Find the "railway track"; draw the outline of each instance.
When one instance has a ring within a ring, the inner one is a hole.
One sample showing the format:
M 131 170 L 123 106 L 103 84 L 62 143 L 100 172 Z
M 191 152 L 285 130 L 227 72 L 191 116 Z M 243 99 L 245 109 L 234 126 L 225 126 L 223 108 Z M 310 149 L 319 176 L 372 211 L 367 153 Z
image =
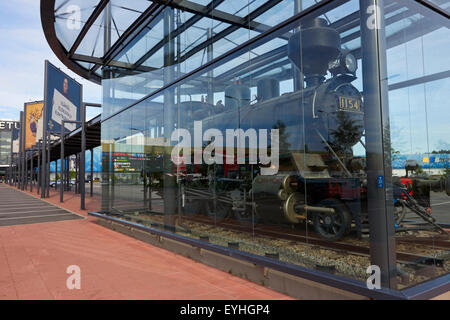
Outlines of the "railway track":
M 184 226 L 183 221 L 196 223 L 218 227 L 228 230 L 238 232 L 244 232 L 248 234 L 252 234 L 259 235 L 276 239 L 281 239 L 290 241 L 294 241 L 300 244 L 305 245 L 318 246 L 340 252 L 344 254 L 352 254 L 362 256 L 370 256 L 370 250 L 368 246 L 360 245 L 353 243 L 346 242 L 345 240 L 335 241 L 329 241 L 322 239 L 315 235 L 311 234 L 307 235 L 304 231 L 296 229 L 289 230 L 277 226 L 255 225 L 255 226 L 234 220 L 226 219 L 216 222 L 207 217 L 195 216 L 181 216 L 179 222 L 179 226 L 190 229 Z M 428 266 L 432 265 L 441 266 L 445 263 L 443 259 L 425 255 L 399 251 L 396 250 L 397 261 L 401 263 Z M 410 237 L 400 238 L 396 238 L 397 242 L 408 244 L 420 244 L 426 246 L 432 246 L 432 249 L 443 250 L 449 251 L 450 247 L 450 242 L 442 239 L 432 244 L 422 239 L 418 242 L 413 242 L 413 239 L 417 240 L 417 238 Z
M 299 244 L 313 246 L 319 246 L 325 249 L 330 249 L 346 255 L 352 254 L 353 255 L 370 257 L 370 247 L 359 244 L 351 243 L 345 240 L 333 241 L 327 241 L 313 234 L 307 234 L 303 230 L 293 229 L 289 231 L 285 228 L 274 226 L 258 225 L 252 226 L 251 224 L 229 219 L 225 219 L 217 222 L 212 221 L 211 218 L 200 216 L 183 216 L 179 216 L 178 226 L 190 232 L 190 228 L 185 226 L 183 222 L 188 222 L 197 223 L 214 227 L 219 227 L 231 231 L 242 233 L 258 235 L 275 239 L 279 239 L 297 242 Z M 447 259 L 396 250 L 397 262 L 409 265 L 428 267 L 433 266 L 442 267 Z M 418 242 L 412 240 L 418 240 L 417 238 L 409 237 L 400 238 L 396 239 L 398 243 L 409 244 L 413 245 L 420 244 L 430 246 L 430 249 L 440 250 L 448 252 L 450 247 L 450 242 L 442 239 L 431 244 L 431 243 L 422 239 Z M 150 222 L 153 227 L 163 227 L 162 221 L 155 222 L 148 219 L 146 222 Z M 142 217 L 130 216 L 128 218 L 144 221 Z M 151 215 L 152 218 L 158 220 L 163 216 L 155 215 Z

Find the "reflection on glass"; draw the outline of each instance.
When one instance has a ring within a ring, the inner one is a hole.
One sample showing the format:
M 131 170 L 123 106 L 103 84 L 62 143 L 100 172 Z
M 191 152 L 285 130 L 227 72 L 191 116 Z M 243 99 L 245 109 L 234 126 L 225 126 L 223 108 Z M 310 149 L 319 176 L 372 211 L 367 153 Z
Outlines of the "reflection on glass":
M 123 110 L 102 123 L 103 169 L 103 211 L 140 223 L 216 244 L 363 281 L 367 279 L 366 268 L 371 265 L 369 250 L 370 230 L 367 214 L 367 169 L 365 147 L 365 109 L 362 83 L 360 30 L 357 0 L 341 5 L 334 2 L 326 13 L 308 15 L 251 46 L 237 52 L 170 86 L 171 81 L 229 50 L 226 39 L 204 38 L 204 50 L 192 52 L 191 60 L 179 59 L 197 45 L 183 41 L 183 35 L 160 47 L 161 55 L 181 62 L 158 70 L 106 79 L 105 101 L 118 108 L 107 116 Z M 435 255 L 445 252 L 436 246 L 424 244 L 425 239 L 440 239 L 443 234 L 437 222 L 448 213 L 446 180 L 444 167 L 433 173 L 431 164 L 449 163 L 445 138 L 448 134 L 443 108 L 449 80 L 441 79 L 435 82 L 408 84 L 401 88 L 399 82 L 390 82 L 389 98 L 392 145 L 393 175 L 403 176 L 394 182 L 394 203 L 397 249 L 399 289 L 448 273 L 448 263 Z M 403 81 L 429 74 L 423 69 L 422 75 L 413 75 L 396 63 L 404 52 L 395 45 L 399 40 L 404 47 L 419 37 L 402 39 L 397 33 L 394 40 L 391 33 L 388 40 L 388 75 L 398 71 Z M 418 6 L 406 7 L 397 2 L 386 8 L 387 25 L 417 13 Z M 253 36 L 248 30 L 236 28 L 233 32 L 245 38 L 238 39 L 240 44 Z M 402 167 L 406 162 L 414 167 L 413 159 L 419 164 L 413 176 Z M 164 89 L 137 103 L 146 94 L 154 92 L 152 85 Z M 205 37 L 204 30 L 196 29 L 199 37 Z M 419 229 L 418 221 L 425 225 Z
M 445 18 L 417 4 L 412 4 L 403 9 L 396 20 L 396 27 L 404 28 L 402 32 L 393 32 L 388 37 L 387 65 L 390 87 L 389 94 L 393 180 L 395 225 L 397 242 L 397 256 L 398 288 L 401 289 L 429 279 L 448 273 L 449 269 L 448 256 L 448 233 L 443 227 L 450 222 L 449 205 L 450 197 L 449 158 L 449 114 L 443 109 L 449 98 L 447 90 L 450 84 L 448 76 L 440 76 L 450 70 L 449 60 L 444 58 L 438 53 L 448 49 L 450 42 L 450 33 Z M 398 6 L 397 1 L 387 1 L 386 8 Z M 393 19 L 396 15 L 385 20 Z

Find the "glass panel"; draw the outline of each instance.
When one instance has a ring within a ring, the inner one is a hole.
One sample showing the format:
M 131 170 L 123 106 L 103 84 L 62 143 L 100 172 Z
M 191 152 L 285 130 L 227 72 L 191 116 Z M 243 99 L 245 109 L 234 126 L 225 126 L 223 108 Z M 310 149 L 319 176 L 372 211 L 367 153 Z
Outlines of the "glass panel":
M 450 66 L 449 62 L 441 53 L 449 49 L 450 41 L 450 32 L 447 19 L 418 4 L 411 2 L 398 16 L 397 25 L 401 26 L 402 31 L 387 36 L 387 66 L 390 86 L 389 101 L 394 197 L 394 207 L 397 249 L 398 288 L 401 289 L 449 273 L 448 252 L 449 248 L 448 235 L 441 227 L 450 222 L 450 205 L 449 154 L 449 115 L 444 106 L 450 98 L 449 94 L 450 80 L 449 76 Z M 386 1 L 386 7 L 395 6 L 397 1 Z M 387 24 L 395 16 L 386 17 Z
M 104 54 L 104 47 L 105 25 L 104 10 L 92 25 L 80 44 L 76 51 L 77 54 L 79 54 L 96 57 L 102 57 Z
M 232 0 L 227 0 L 216 7 L 217 10 L 225 12 L 239 17 L 243 17 L 248 15 L 252 11 L 269 1 L 265 0 L 252 0 L 248 1 Z
M 242 24 L 244 20 L 231 19 L 228 23 L 222 20 L 230 18 L 221 16 L 221 20 L 214 17 L 221 12 L 234 15 L 241 18 L 251 15 L 255 20 L 276 5 L 266 0 L 253 0 L 245 2 L 225 1 L 209 12 L 210 18 L 174 9 L 173 19 L 176 50 L 182 64 L 179 68 L 184 72 L 189 72 L 204 64 L 209 60 L 205 58 L 207 49 L 204 44 L 212 37 L 212 50 L 214 58 L 267 30 L 271 26 L 281 21 L 272 19 L 275 23 L 266 25 L 267 21 L 255 23 L 249 22 L 248 27 Z M 163 56 L 163 48 L 168 39 L 164 37 L 164 27 L 161 19 L 162 15 L 159 15 L 128 45 L 114 59 L 127 63 L 127 67 L 135 72 L 147 72 L 142 66 L 156 68 L 164 67 Z M 290 17 L 301 9 L 293 9 L 293 0 L 288 0 L 277 4 L 276 15 L 283 11 L 283 16 Z M 317 3 L 314 1 L 304 1 L 303 9 Z M 210 1 L 202 1 L 197 3 L 206 6 Z M 115 35 L 114 27 L 112 30 L 113 42 Z M 132 8 L 138 11 L 137 7 Z
M 55 0 L 55 29 L 58 39 L 67 51 L 69 51 L 76 39 L 79 33 L 98 4 L 100 0 L 74 0 L 70 1 L 60 0 Z
M 429 0 L 427 1 L 431 3 L 436 6 L 437 6 L 444 11 L 448 13 L 450 13 L 450 1 L 446 0 Z
M 112 28 L 111 35 L 112 43 L 114 43 L 133 22 L 148 8 L 151 3 L 146 0 L 135 0 L 131 2 L 127 0 L 111 0 L 111 17 Z
M 147 103 L 145 150 L 146 155 L 144 168 L 152 167 L 152 199 L 160 205 L 134 213 L 122 213 L 126 218 L 155 227 L 165 228 L 184 235 L 310 268 L 323 270 L 365 281 L 365 270 L 370 264 L 368 241 L 357 237 L 361 234 L 352 217 L 362 218 L 365 210 L 361 192 L 364 181 L 364 149 L 360 145 L 364 129 L 361 82 L 354 75 L 357 66 L 349 65 L 347 70 L 340 60 L 330 64 L 345 51 L 339 44 L 339 33 L 328 26 L 327 19 L 312 16 L 293 24 L 208 68 L 124 111 L 105 122 L 112 128 L 114 120 Z M 299 31 L 310 27 L 314 30 L 303 33 L 311 40 L 318 36 L 313 32 L 324 32 L 332 39 L 328 47 L 312 46 L 302 47 L 299 43 Z M 366 256 L 339 253 L 337 240 L 349 243 L 358 242 L 360 250 L 365 250 Z M 192 61 L 209 58 L 207 41 L 201 56 L 195 55 L 179 69 L 185 72 L 192 68 Z M 242 43 L 253 36 L 252 31 L 240 29 L 235 31 L 242 39 L 232 36 L 233 40 Z M 331 19 L 336 21 L 355 10 L 346 7 L 332 12 Z M 177 69 L 163 68 L 164 80 L 176 76 Z M 162 111 L 151 111 L 149 105 Z M 209 50 L 216 50 L 214 44 Z
M 389 104 L 373 103 L 372 89 L 387 79 L 368 81 L 370 64 L 362 55 L 373 49 L 373 43 L 361 43 L 359 0 L 330 2 L 319 12 L 314 12 L 232 53 L 230 50 L 254 37 L 258 32 L 242 28 L 230 29 L 226 37 L 216 41 L 205 33 L 216 21 L 199 19 L 197 38 L 186 38 L 184 34 L 158 49 L 165 58 L 164 68 L 130 75 L 111 69 L 110 79 L 105 81 L 105 107 L 110 102 L 111 118 L 101 123 L 105 173 L 115 178 L 107 178 L 104 187 L 104 211 L 133 221 L 223 246 L 309 268 L 339 275 L 366 283 L 368 267 L 375 263 L 377 249 L 385 246 L 394 236 L 389 237 L 386 225 L 378 229 L 386 210 L 394 203 L 395 221 L 388 221 L 396 232 L 394 280 L 393 288 L 403 288 L 447 273 L 448 240 L 443 239 L 438 226 L 430 222 L 430 211 L 438 223 L 448 218 L 448 185 L 448 120 L 444 109 L 448 85 L 447 62 L 436 56 L 434 51 L 443 52 L 448 47 L 446 22 L 416 4 L 406 6 L 404 1 L 386 1 L 387 67 L 389 78 Z M 389 150 L 392 145 L 393 185 L 384 186 L 383 181 L 369 181 L 368 177 L 379 168 L 367 161 L 366 139 L 371 143 L 387 146 L 387 155 L 377 153 L 389 173 L 390 163 Z M 412 190 L 398 192 L 396 176 L 406 174 L 404 164 L 419 157 L 423 166 L 412 181 Z M 369 107 L 390 111 L 390 128 L 369 118 Z M 114 156 L 125 149 L 128 176 L 113 170 Z M 227 52 L 219 61 L 171 85 L 174 80 Z M 135 193 L 127 197 L 131 210 L 116 211 L 119 193 Z M 380 214 L 369 217 L 374 199 Z M 146 99 L 114 115 L 119 110 L 142 98 Z M 383 129 L 387 141 L 382 141 L 379 132 Z M 139 96 L 153 90 L 147 98 Z M 155 93 L 153 86 L 164 89 Z M 387 192 L 393 188 L 394 199 Z M 413 62 L 407 66 L 404 57 Z M 377 200 L 381 191 L 384 199 Z

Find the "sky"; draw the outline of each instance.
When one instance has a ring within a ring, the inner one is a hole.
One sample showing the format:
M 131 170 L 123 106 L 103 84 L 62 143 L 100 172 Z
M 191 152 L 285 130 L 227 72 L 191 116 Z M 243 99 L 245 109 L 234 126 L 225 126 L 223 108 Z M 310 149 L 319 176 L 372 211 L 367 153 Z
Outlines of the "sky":
M 72 72 L 56 57 L 46 41 L 41 25 L 40 14 L 40 0 L 16 0 L 12 1 L 0 0 L 0 7 L 0 119 L 18 120 L 25 102 L 43 100 L 44 88 L 44 63 L 46 59 L 83 85 L 83 102 L 102 103 L 101 86 L 86 80 Z M 87 120 L 99 113 L 98 108 L 87 108 Z

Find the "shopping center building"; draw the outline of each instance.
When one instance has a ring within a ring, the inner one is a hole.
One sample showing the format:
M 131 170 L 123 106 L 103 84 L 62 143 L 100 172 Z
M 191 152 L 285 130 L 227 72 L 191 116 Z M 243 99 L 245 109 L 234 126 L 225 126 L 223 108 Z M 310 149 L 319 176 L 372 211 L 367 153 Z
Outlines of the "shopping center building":
M 102 86 L 103 108 L 101 127 L 102 159 L 102 211 L 95 214 L 103 224 L 248 279 L 298 297 L 428 298 L 449 290 L 450 268 L 449 254 L 450 192 L 449 158 L 450 148 L 450 60 L 447 53 L 450 48 L 450 1 L 442 0 L 309 0 L 152 0 L 41 0 L 41 18 L 46 40 L 58 58 L 72 71 Z M 404 172 L 393 176 L 393 163 L 402 157 Z
M 18 152 L 18 130 L 16 130 L 20 128 L 20 123 L 16 121 L 10 120 L 4 120 L 0 119 L 0 181 L 3 181 L 5 177 L 7 171 L 10 166 L 12 157 L 14 152 Z

